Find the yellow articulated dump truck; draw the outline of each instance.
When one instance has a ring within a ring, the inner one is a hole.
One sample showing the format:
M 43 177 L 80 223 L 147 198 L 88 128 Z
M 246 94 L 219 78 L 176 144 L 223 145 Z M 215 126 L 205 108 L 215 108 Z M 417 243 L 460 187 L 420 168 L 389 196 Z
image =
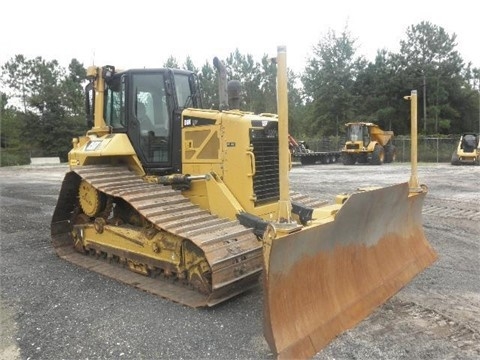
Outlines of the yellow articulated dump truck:
M 480 165 L 480 148 L 479 135 L 474 133 L 464 133 L 460 138 L 455 150 L 452 155 L 451 160 L 451 165 L 463 165 L 467 164 L 476 165 Z
M 51 225 L 53 246 L 61 258 L 161 297 L 192 307 L 213 306 L 262 283 L 264 298 L 264 336 L 277 358 L 307 358 L 312 356 L 336 336 L 357 323 L 394 294 L 436 259 L 436 254 L 425 238 L 420 214 L 427 189 L 411 181 L 384 188 L 356 191 L 331 204 L 289 191 L 290 156 L 288 144 L 287 68 L 285 47 L 280 46 L 277 55 L 278 114 L 255 114 L 239 110 L 238 87 L 227 85 L 225 65 L 216 58 L 214 63 L 219 72 L 221 110 L 202 109 L 198 80 L 193 72 L 174 69 L 135 69 L 119 71 L 112 66 L 92 67 L 87 70 L 86 103 L 89 131 L 74 140 L 69 156 L 69 169 L 62 184 Z
M 396 149 L 392 142 L 392 139 L 394 135 L 393 131 L 388 131 L 382 130 L 377 124 L 366 122 L 352 122 L 346 124 L 346 142 L 342 150 L 342 158 L 344 165 L 353 165 L 356 163 L 368 163 L 374 165 L 380 165 L 384 163 L 390 163 L 396 160 Z

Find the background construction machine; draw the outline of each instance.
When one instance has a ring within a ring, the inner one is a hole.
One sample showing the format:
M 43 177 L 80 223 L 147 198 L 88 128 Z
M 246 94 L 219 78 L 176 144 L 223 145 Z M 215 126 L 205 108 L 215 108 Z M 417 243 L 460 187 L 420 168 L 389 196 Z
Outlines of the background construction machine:
M 197 78 L 192 72 L 169 69 L 140 69 L 117 71 L 111 66 L 89 68 L 86 95 L 88 121 L 91 127 L 84 136 L 74 139 L 69 156 L 70 170 L 65 176 L 51 223 L 53 244 L 59 256 L 66 260 L 152 293 L 189 306 L 212 306 L 256 285 L 262 272 L 264 291 L 264 335 L 271 349 L 279 357 L 311 357 L 337 335 L 362 319 L 435 260 L 436 255 L 424 236 L 421 220 L 421 211 L 426 189 L 413 182 L 407 182 L 385 188 L 357 191 L 330 205 L 289 191 L 289 171 L 287 81 L 286 52 L 284 47 L 278 47 L 278 115 L 270 114 L 257 115 L 238 110 L 238 103 L 226 100 L 226 69 L 217 58 L 214 62 L 220 74 L 221 110 L 202 110 Z M 237 99 L 238 87 L 232 86 L 231 99 Z
M 352 165 L 356 163 L 368 163 L 374 165 L 380 165 L 383 163 L 389 163 L 395 161 L 396 155 L 396 151 L 395 147 L 392 143 L 393 131 L 388 131 L 382 130 L 377 124 L 366 122 L 352 122 L 346 124 L 346 135 L 347 139 L 342 151 L 342 160 L 345 165 Z
M 289 146 L 293 159 L 301 162 L 302 165 L 312 165 L 318 163 L 324 164 L 337 163 L 341 156 L 341 151 L 314 151 L 309 148 L 305 141 L 297 141 L 294 137 L 289 134 L 288 136 L 289 142 Z
M 475 133 L 464 133 L 460 138 L 456 148 L 452 155 L 451 160 L 451 165 L 460 165 L 467 164 L 480 165 L 480 150 L 479 135 Z

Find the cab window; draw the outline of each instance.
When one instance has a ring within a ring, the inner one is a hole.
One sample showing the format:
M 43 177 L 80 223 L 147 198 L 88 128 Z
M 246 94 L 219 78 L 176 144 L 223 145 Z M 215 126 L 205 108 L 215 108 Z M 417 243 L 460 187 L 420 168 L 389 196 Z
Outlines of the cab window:
M 176 93 L 178 101 L 178 107 L 183 108 L 190 106 L 192 106 L 191 101 L 191 92 L 189 80 L 189 76 L 184 74 L 175 74 L 175 79 Z
M 125 112 L 125 85 L 123 77 L 118 76 L 109 81 L 106 87 L 105 106 L 105 112 L 104 117 L 107 125 L 111 126 L 114 129 L 126 129 Z

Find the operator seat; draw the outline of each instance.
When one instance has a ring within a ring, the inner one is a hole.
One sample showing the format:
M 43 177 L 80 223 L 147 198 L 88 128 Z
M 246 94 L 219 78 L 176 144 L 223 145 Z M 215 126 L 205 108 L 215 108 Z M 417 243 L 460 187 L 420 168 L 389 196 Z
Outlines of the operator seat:
M 154 128 L 152 123 L 146 112 L 146 108 L 144 104 L 138 101 L 137 106 L 137 112 L 136 117 L 139 123 L 140 127 L 140 131 L 142 135 L 146 135 L 150 132 L 154 132 Z

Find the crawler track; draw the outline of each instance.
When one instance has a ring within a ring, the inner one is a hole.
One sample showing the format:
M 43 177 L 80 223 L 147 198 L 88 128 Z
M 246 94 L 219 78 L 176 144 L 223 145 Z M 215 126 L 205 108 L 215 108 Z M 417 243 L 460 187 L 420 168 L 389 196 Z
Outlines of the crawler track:
M 480 205 L 473 203 L 461 203 L 444 199 L 431 199 L 424 207 L 423 211 L 423 215 L 447 218 L 463 219 L 475 221 L 480 221 Z
M 168 186 L 147 183 L 140 177 L 123 167 L 101 166 L 82 166 L 66 174 L 52 221 L 52 240 L 57 254 L 62 258 L 73 263 L 159 296 L 193 307 L 212 306 L 257 285 L 263 264 L 262 253 L 262 244 L 249 228 L 244 227 L 237 222 L 213 216 L 192 203 L 179 192 Z M 81 180 L 86 180 L 98 190 L 108 195 L 125 200 L 140 214 L 153 224 L 156 229 L 168 232 L 184 240 L 188 240 L 202 250 L 212 272 L 212 293 L 205 295 L 160 276 L 154 278 L 137 274 L 110 261 L 102 261 L 74 251 L 72 229 L 72 220 L 78 201 L 78 186 Z

